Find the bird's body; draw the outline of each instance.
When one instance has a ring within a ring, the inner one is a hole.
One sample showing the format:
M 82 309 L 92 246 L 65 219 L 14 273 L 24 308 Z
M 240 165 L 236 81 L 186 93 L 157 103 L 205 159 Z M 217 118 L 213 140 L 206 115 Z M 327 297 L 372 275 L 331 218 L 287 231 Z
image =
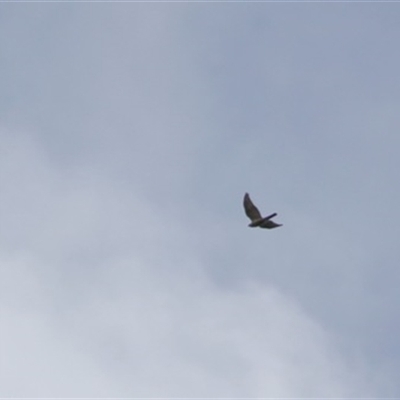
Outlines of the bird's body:
M 245 210 L 246 215 L 250 218 L 251 222 L 248 226 L 251 227 L 258 227 L 262 228 L 271 229 L 282 226 L 282 224 L 278 224 L 271 220 L 273 218 L 278 215 L 275 213 L 263 218 L 257 207 L 252 202 L 248 193 L 245 193 L 243 203 Z

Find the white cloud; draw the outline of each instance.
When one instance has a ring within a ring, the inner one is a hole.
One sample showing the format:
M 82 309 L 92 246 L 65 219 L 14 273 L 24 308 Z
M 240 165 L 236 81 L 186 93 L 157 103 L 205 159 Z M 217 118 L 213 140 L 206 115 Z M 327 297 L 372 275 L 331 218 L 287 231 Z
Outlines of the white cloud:
M 372 6 L 358 20 L 350 5 L 336 5 L 334 14 L 314 5 L 227 5 L 71 4 L 58 5 L 3 5 L 1 19 L 2 77 L 1 122 L 8 129 L 0 131 L 0 216 L 1 302 L 6 350 L 5 376 L 13 375 L 22 358 L 17 349 L 26 348 L 27 366 L 43 360 L 56 367 L 36 379 L 37 370 L 22 367 L 17 382 L 26 382 L 26 395 L 41 395 L 39 388 L 49 379 L 48 391 L 57 395 L 204 395 L 208 396 L 291 395 L 393 395 L 398 384 L 397 305 L 397 147 L 397 88 L 399 59 L 391 47 L 399 25 L 382 23 L 381 16 L 395 23 L 395 13 L 376 13 L 378 6 Z M 240 202 L 244 191 L 251 191 L 263 211 L 277 211 L 284 228 L 271 232 L 249 230 Z M 2 386 L 17 395 L 12 378 Z M 83 366 L 87 382 L 72 374 Z M 20 333 L 19 326 L 32 331 L 32 338 Z
M 370 395 L 375 387 L 367 385 L 363 371 L 353 370 L 339 353 L 329 334 L 296 303 L 271 285 L 247 283 L 236 289 L 223 289 L 212 283 L 190 233 L 190 222 L 185 225 L 157 212 L 148 204 L 117 183 L 84 170 L 77 176 L 76 171 L 58 170 L 31 141 L 2 135 L 1 139 L 8 156 L 1 159 L 2 183 L 5 189 L 1 204 L 1 214 L 5 216 L 1 236 L 1 276 L 2 338 L 2 396 L 160 396 L 164 397 L 237 396 L 329 396 Z

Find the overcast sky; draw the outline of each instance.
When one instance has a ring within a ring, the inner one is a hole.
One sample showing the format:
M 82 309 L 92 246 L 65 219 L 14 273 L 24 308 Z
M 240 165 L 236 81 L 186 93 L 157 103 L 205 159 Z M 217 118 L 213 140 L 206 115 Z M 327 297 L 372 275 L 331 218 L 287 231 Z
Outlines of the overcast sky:
M 0 397 L 400 397 L 400 267 L 399 155 L 400 141 L 400 5 L 389 3 L 44 3 L 4 3 L 0 5 L 0 337 L 1 348 Z M 282 228 L 272 230 L 250 229 L 242 207 L 242 197 L 247 191 L 264 214 L 275 212 Z

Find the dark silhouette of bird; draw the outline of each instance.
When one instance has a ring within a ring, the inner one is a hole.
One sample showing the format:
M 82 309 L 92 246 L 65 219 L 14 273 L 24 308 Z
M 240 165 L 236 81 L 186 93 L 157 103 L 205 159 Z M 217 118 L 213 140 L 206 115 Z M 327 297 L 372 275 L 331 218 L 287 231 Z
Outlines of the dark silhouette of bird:
M 246 215 L 250 218 L 251 222 L 248 226 L 251 227 L 258 227 L 262 228 L 271 229 L 282 226 L 282 224 L 278 224 L 271 220 L 273 218 L 278 214 L 274 213 L 266 217 L 263 217 L 257 207 L 252 202 L 248 193 L 245 193 L 243 203 Z

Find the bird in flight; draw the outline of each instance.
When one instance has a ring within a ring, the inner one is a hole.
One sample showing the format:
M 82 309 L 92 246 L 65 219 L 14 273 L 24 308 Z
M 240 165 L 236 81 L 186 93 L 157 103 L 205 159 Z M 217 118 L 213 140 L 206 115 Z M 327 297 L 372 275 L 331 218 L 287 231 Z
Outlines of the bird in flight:
M 252 202 L 248 193 L 245 193 L 243 203 L 246 215 L 250 218 L 251 222 L 248 226 L 251 227 L 258 227 L 262 228 L 271 229 L 282 226 L 282 224 L 278 224 L 271 220 L 273 218 L 278 214 L 274 213 L 266 217 L 263 217 L 257 207 Z

